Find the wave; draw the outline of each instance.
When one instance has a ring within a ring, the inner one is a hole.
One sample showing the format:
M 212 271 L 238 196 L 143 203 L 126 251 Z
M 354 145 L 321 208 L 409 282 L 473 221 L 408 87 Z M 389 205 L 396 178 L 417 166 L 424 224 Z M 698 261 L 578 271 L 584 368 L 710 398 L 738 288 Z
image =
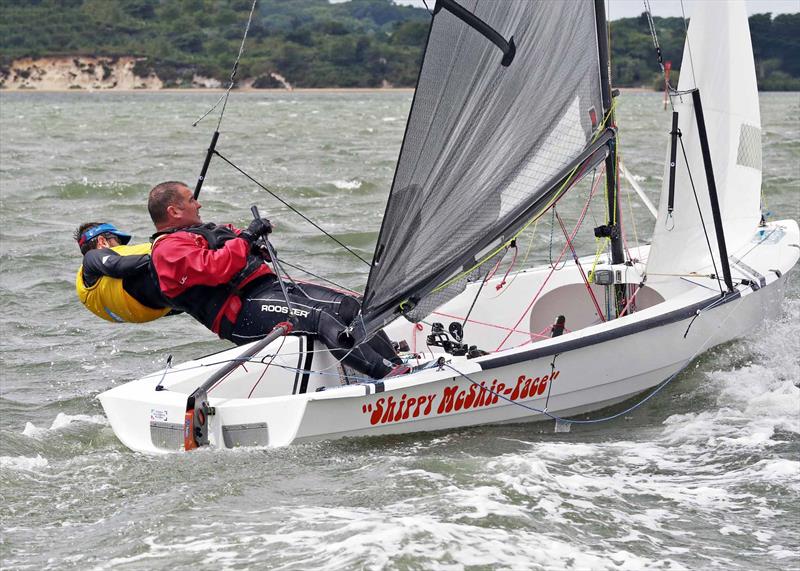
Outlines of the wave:
M 47 459 L 39 455 L 35 457 L 15 456 L 0 456 L 0 468 L 16 471 L 37 472 L 48 466 L 49 463 Z
M 357 179 L 351 179 L 349 180 L 336 180 L 331 182 L 332 185 L 339 189 L 344 190 L 354 190 L 358 189 L 362 186 L 363 182 Z
M 22 434 L 32 438 L 39 439 L 45 436 L 52 431 L 60 431 L 68 428 L 75 423 L 85 423 L 103 425 L 107 425 L 108 421 L 104 415 L 87 415 L 83 414 L 71 415 L 59 412 L 49 428 L 44 428 L 36 427 L 32 422 L 27 422 Z

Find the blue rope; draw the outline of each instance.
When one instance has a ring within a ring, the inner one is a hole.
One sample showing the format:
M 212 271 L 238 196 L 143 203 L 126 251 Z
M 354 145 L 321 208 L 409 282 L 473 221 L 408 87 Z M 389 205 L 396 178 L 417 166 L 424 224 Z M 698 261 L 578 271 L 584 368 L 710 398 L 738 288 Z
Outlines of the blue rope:
M 682 367 L 676 372 L 658 385 L 655 389 L 642 400 L 625 410 L 610 416 L 598 419 L 582 420 L 572 420 L 549 413 L 546 409 L 539 409 L 513 400 L 484 386 L 483 389 L 496 396 L 514 405 L 519 406 L 528 410 L 542 414 L 557 421 L 572 424 L 596 424 L 609 421 L 620 417 L 638 408 L 657 394 L 679 375 L 679 373 L 691 362 L 692 358 Z M 459 371 L 451 365 L 447 363 L 444 365 L 466 379 L 471 383 L 479 387 L 481 385 L 467 375 Z

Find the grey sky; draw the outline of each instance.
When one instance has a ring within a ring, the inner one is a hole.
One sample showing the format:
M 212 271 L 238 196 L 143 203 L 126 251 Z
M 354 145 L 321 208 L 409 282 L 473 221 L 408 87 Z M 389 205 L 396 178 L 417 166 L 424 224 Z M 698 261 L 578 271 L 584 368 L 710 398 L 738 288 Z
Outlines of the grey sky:
M 782 13 L 795 13 L 800 12 L 800 0 L 746 0 L 748 14 L 771 12 L 775 15 Z M 609 19 L 615 19 L 638 16 L 644 11 L 643 0 L 606 0 Z M 651 8 L 654 16 L 669 17 L 682 15 L 681 0 L 650 0 Z M 424 7 L 423 0 L 393 0 L 399 4 L 406 4 L 420 7 Z M 683 4 L 687 17 L 691 15 L 693 0 L 683 0 Z M 428 6 L 432 8 L 436 0 L 427 0 Z M 568 0 L 553 0 L 557 1 L 570 1 Z
M 748 14 L 771 12 L 775 15 L 782 13 L 795 13 L 800 12 L 800 0 L 745 0 Z M 642 0 L 610 0 L 607 4 L 610 19 L 639 16 L 644 10 Z M 682 15 L 681 0 L 650 0 L 651 8 L 654 16 L 669 17 Z M 691 16 L 693 0 L 684 0 L 683 4 L 687 17 Z M 727 0 L 715 0 L 723 2 Z

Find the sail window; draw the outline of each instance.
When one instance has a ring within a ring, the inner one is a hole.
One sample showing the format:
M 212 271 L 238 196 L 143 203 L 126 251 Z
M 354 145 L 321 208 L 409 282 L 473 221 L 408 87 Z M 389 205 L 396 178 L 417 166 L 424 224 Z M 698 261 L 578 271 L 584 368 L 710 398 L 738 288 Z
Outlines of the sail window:
M 757 127 L 742 123 L 740 131 L 737 159 L 737 164 L 755 169 L 761 171 L 762 165 L 761 130 Z

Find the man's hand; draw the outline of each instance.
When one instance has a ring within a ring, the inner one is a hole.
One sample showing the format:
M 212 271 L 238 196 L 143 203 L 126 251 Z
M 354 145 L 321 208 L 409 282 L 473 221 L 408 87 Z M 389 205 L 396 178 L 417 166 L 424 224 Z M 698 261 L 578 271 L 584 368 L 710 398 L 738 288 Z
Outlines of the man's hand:
M 263 259 L 268 262 L 272 262 L 272 259 L 269 250 L 265 244 L 261 243 L 253 242 L 250 248 L 250 253 L 254 255 L 259 256 Z
M 248 240 L 252 245 L 259 237 L 264 236 L 272 232 L 272 226 L 269 220 L 264 218 L 259 218 L 252 221 L 249 225 L 247 229 L 241 232 L 240 237 Z

